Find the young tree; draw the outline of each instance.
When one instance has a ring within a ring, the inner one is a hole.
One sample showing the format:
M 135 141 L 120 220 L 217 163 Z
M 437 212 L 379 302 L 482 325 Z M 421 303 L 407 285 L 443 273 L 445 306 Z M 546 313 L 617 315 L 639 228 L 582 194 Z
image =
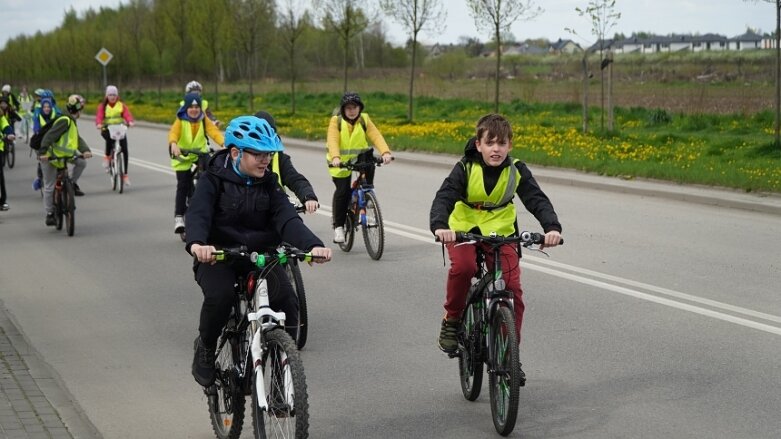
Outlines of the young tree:
M 467 0 L 467 4 L 478 30 L 490 30 L 496 44 L 495 93 L 494 111 L 499 112 L 499 98 L 502 43 L 502 32 L 509 32 L 511 26 L 517 19 L 530 20 L 542 13 L 543 9 L 535 5 L 534 0 Z
M 588 16 L 592 22 L 592 34 L 596 36 L 599 47 L 600 62 L 601 94 L 601 129 L 604 129 L 604 69 L 607 67 L 611 68 L 612 58 L 609 60 L 604 59 L 605 38 L 609 31 L 616 26 L 617 22 L 621 18 L 621 13 L 615 11 L 615 4 L 616 0 L 590 0 L 587 7 L 584 9 L 577 7 L 575 9 L 581 17 Z M 609 128 L 612 130 L 612 120 Z
M 284 43 L 289 61 L 291 88 L 291 113 L 295 115 L 296 107 L 296 96 L 295 89 L 297 77 L 296 48 L 299 39 L 310 22 L 310 15 L 304 0 L 286 0 L 286 5 L 279 17 L 279 31 Z
M 226 35 L 224 23 L 228 20 L 227 16 L 228 4 L 227 0 L 201 0 L 198 7 L 191 10 L 192 16 L 193 28 L 200 30 L 191 34 L 200 46 L 204 48 L 207 56 L 200 60 L 212 69 L 214 84 L 214 109 L 219 109 L 219 85 L 223 68 L 222 54 L 224 50 Z
M 414 82 L 418 43 L 417 42 L 418 34 L 422 31 L 431 31 L 443 28 L 443 23 L 446 17 L 446 13 L 438 0 L 380 0 L 380 5 L 384 12 L 400 24 L 411 35 L 412 47 L 412 53 L 409 84 L 408 105 L 408 113 L 407 117 L 409 122 L 413 122 L 413 104 Z
M 358 0 L 323 0 L 321 4 L 322 23 L 325 28 L 336 33 L 343 45 L 343 63 L 344 81 L 343 92 L 347 91 L 349 47 L 350 40 L 368 27 L 369 21 L 367 14 L 359 5 Z
M 776 23 L 775 36 L 776 65 L 774 74 L 776 86 L 775 97 L 775 136 L 774 141 L 776 148 L 781 148 L 781 0 L 762 0 L 761 1 L 774 4 L 775 8 Z M 748 1 L 756 2 L 760 0 L 743 0 Z
M 261 47 L 261 41 L 268 42 L 271 38 L 269 29 L 274 30 L 273 26 L 275 14 L 273 0 L 231 0 L 231 8 L 233 12 L 233 23 L 236 30 L 235 34 L 247 67 L 246 73 L 249 84 L 249 110 L 254 113 L 254 88 L 253 84 L 255 68 L 257 63 L 256 58 Z

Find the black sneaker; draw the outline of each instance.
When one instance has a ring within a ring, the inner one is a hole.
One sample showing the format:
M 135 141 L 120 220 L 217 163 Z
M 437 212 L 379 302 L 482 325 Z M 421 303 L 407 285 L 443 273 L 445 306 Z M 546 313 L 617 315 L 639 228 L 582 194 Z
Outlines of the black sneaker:
M 458 336 L 462 322 L 456 319 L 443 319 L 439 336 L 438 341 L 439 348 L 446 353 L 453 353 L 457 351 L 458 347 Z
M 80 187 L 75 183 L 73 184 L 74 190 L 74 195 L 77 196 L 83 196 L 85 195 L 83 191 L 81 191 Z
M 204 387 L 209 387 L 214 383 L 215 377 L 215 347 L 208 347 L 203 344 L 199 335 L 194 342 L 194 357 L 192 367 L 192 374 L 198 384 Z
M 45 221 L 46 226 L 55 226 L 56 224 L 56 220 L 53 212 L 47 213 Z

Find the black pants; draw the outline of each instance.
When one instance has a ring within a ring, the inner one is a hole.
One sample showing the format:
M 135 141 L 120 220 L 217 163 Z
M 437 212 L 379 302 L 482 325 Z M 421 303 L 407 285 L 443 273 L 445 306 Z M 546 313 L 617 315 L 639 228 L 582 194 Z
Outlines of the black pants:
M 176 171 L 177 185 L 175 199 L 175 216 L 182 216 L 186 213 L 187 207 L 187 197 L 193 192 L 193 174 L 189 169 L 184 171 Z
M 252 269 L 252 265 L 246 261 L 234 261 L 229 263 L 207 264 L 198 264 L 196 268 L 195 279 L 202 289 L 204 297 L 203 304 L 201 309 L 199 330 L 202 341 L 208 346 L 215 346 L 220 333 L 227 322 L 235 297 L 234 283 L 239 275 L 244 275 Z M 289 334 L 295 338 L 298 321 L 298 299 L 286 273 L 283 267 L 275 266 L 267 277 L 270 305 L 273 310 L 284 312 L 286 316 L 285 325 Z
M 105 141 L 105 155 L 110 157 L 113 153 L 114 143 L 114 139 L 111 138 L 109 130 L 106 128 L 101 129 L 101 135 Z M 120 140 L 120 145 L 123 155 L 124 159 L 125 171 L 128 171 L 129 156 L 127 138 L 125 137 Z
M 6 187 L 5 182 L 4 174 L 5 158 L 5 151 L 0 151 L 0 204 L 6 203 L 7 199 Z

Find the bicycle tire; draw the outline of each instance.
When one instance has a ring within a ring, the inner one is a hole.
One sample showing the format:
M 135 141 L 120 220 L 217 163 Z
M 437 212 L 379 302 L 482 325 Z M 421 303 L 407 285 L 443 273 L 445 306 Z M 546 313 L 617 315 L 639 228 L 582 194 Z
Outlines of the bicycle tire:
M 299 310 L 298 317 L 298 322 L 297 335 L 295 339 L 297 348 L 300 350 L 305 346 L 308 334 L 308 316 L 306 295 L 300 268 L 297 261 L 295 260 L 286 264 L 285 268 L 289 279 L 298 299 Z
M 276 329 L 264 334 L 266 347 L 263 360 L 263 376 L 266 394 L 266 400 L 269 406 L 269 410 L 261 411 L 258 406 L 258 395 L 253 381 L 252 396 L 253 405 L 252 414 L 256 439 L 275 438 L 304 438 L 308 437 L 309 422 L 307 389 L 304 368 L 294 341 L 284 330 Z
M 62 186 L 59 190 L 55 188 L 54 197 L 55 227 L 57 231 L 62 230 L 64 223 L 64 192 Z
M 365 195 L 366 224 L 361 224 L 365 247 L 372 260 L 379 260 L 382 256 L 384 249 L 384 229 L 381 212 L 375 193 L 367 191 Z
M 339 244 L 340 249 L 345 252 L 350 252 L 352 248 L 354 243 L 355 233 L 355 216 L 353 210 L 348 210 L 344 225 L 345 241 Z
M 241 341 L 235 333 L 224 344 L 219 356 L 215 360 L 215 383 L 207 389 L 207 400 L 212 428 L 217 438 L 222 439 L 238 439 L 241 435 L 245 414 L 245 395 L 238 377 L 237 367 L 244 358 L 240 351 Z M 223 331 L 218 340 L 218 346 L 222 345 L 227 332 Z M 236 319 L 232 315 L 230 319 Z
M 65 213 L 66 230 L 68 236 L 73 236 L 75 232 L 75 190 L 72 181 L 69 179 L 63 182 L 65 202 L 63 206 Z
M 109 175 L 112 186 L 112 191 L 116 191 L 118 188 L 118 177 L 116 169 L 116 161 L 113 153 L 108 156 L 109 157 L 108 170 Z
M 119 190 L 118 189 L 119 194 L 122 194 L 124 190 L 124 178 L 126 171 L 125 172 L 124 156 L 121 150 L 116 156 L 116 163 L 115 165 L 117 169 L 118 180 Z
M 481 390 L 483 378 L 483 361 L 481 353 L 484 338 L 483 337 L 481 328 L 482 313 L 479 307 L 483 306 L 482 302 L 477 302 L 468 304 L 464 312 L 462 320 L 463 324 L 462 340 L 460 342 L 459 370 L 460 382 L 463 395 L 468 401 L 474 401 L 479 397 Z
M 9 169 L 12 169 L 15 165 L 15 142 L 10 142 L 6 145 L 7 151 L 6 162 L 8 165 Z
M 492 317 L 489 332 L 491 351 L 490 355 L 492 366 L 489 375 L 489 389 L 492 418 L 496 431 L 503 436 L 509 435 L 514 428 L 518 414 L 520 381 L 519 349 L 516 335 L 513 310 L 507 305 L 500 305 Z

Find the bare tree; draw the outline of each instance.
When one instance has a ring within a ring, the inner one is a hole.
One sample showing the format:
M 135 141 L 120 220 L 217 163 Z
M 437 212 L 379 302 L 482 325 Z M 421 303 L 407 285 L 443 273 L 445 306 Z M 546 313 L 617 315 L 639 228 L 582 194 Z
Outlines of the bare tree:
M 774 75 L 775 77 L 776 88 L 775 95 L 775 134 L 774 143 L 777 148 L 781 148 L 781 0 L 760 0 L 767 3 L 771 3 L 775 5 L 776 24 L 775 33 L 776 66 Z M 758 2 L 759 0 L 743 0 L 746 1 Z
M 467 4 L 478 30 L 490 30 L 496 44 L 495 94 L 494 111 L 499 112 L 499 98 L 502 40 L 502 32 L 509 32 L 511 25 L 519 19 L 530 20 L 542 13 L 543 9 L 535 5 L 534 0 L 467 0 Z
M 295 89 L 297 77 L 296 50 L 296 45 L 305 28 L 310 21 L 309 11 L 304 0 L 286 0 L 286 5 L 279 17 L 279 30 L 284 42 L 289 61 L 291 88 L 291 113 L 295 115 L 296 107 L 296 98 Z
M 588 16 L 592 22 L 592 34 L 596 36 L 599 50 L 600 61 L 601 95 L 601 129 L 604 129 L 604 91 L 605 87 L 604 72 L 605 68 L 612 68 L 612 56 L 609 60 L 604 57 L 605 42 L 605 38 L 609 30 L 615 27 L 622 14 L 615 11 L 615 6 L 616 0 L 590 0 L 585 10 L 578 7 L 574 8 L 580 16 Z M 612 119 L 609 127 L 612 131 Z
M 249 84 L 249 110 L 254 113 L 254 79 L 258 53 L 261 47 L 261 41 L 268 40 L 268 29 L 273 28 L 274 16 L 274 0 L 231 0 L 231 8 L 233 12 L 233 24 L 237 30 L 235 34 L 246 64 L 246 73 Z
M 213 72 L 214 86 L 214 105 L 213 109 L 219 110 L 220 106 L 219 95 L 219 88 L 223 63 L 222 55 L 226 42 L 225 24 L 228 20 L 227 14 L 228 6 L 227 0 L 200 0 L 198 8 L 194 8 L 191 17 L 193 24 L 199 31 L 194 33 L 193 37 L 206 51 L 209 57 L 203 57 L 203 62 L 211 66 Z
M 322 18 L 322 23 L 325 28 L 336 33 L 343 45 L 343 62 L 344 82 L 343 91 L 347 92 L 349 49 L 349 43 L 352 38 L 367 28 L 369 23 L 369 19 L 366 11 L 358 5 L 365 3 L 355 0 L 324 0 L 320 3 Z
M 413 122 L 413 105 L 414 83 L 417 52 L 417 42 L 418 34 L 422 31 L 429 31 L 440 30 L 447 14 L 438 0 L 380 0 L 380 5 L 384 12 L 400 24 L 410 34 L 412 41 L 412 52 L 409 84 L 408 107 L 408 113 L 407 117 L 409 122 Z

